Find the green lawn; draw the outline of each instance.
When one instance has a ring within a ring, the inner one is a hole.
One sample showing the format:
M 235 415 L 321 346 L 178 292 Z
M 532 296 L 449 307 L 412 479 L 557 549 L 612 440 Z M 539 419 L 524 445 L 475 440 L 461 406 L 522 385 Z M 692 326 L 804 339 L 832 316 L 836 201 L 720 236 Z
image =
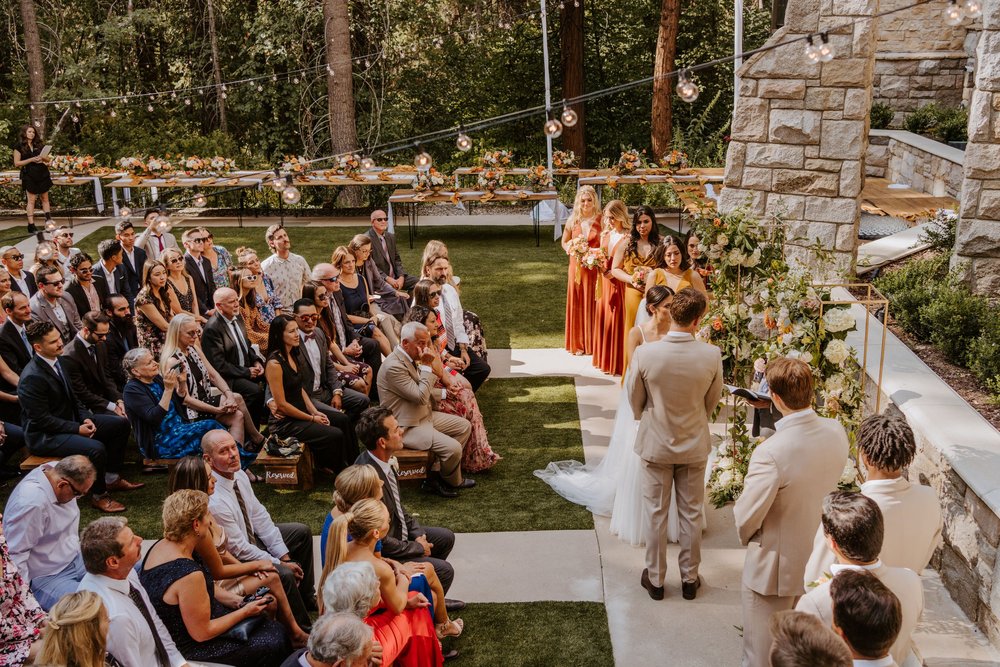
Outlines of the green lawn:
M 533 348 L 562 347 L 565 304 L 566 259 L 559 244 L 546 239 L 544 229 L 542 245 L 536 248 L 531 227 L 460 227 L 423 228 L 413 250 L 407 247 L 405 229 L 399 228 L 399 249 L 405 266 L 410 273 L 418 272 L 423 247 L 431 238 L 443 241 L 448 245 L 455 272 L 461 279 L 463 307 L 479 314 L 484 326 L 488 345 L 493 348 Z M 347 243 L 354 234 L 364 232 L 366 228 L 297 227 L 291 222 L 288 230 L 295 252 L 303 255 L 311 265 L 328 260 L 334 247 Z M 263 260 L 268 254 L 262 228 L 219 227 L 213 229 L 216 242 L 231 251 L 243 244 L 256 248 Z M 78 245 L 93 256 L 98 241 L 113 236 L 112 227 L 105 227 L 82 239 Z M 182 227 L 173 231 L 179 240 Z

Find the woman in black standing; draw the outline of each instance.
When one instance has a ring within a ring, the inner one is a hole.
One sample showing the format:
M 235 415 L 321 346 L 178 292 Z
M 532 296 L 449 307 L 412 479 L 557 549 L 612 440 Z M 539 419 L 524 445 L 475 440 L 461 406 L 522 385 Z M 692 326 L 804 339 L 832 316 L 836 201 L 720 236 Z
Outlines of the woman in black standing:
M 40 198 L 42 207 L 46 221 L 51 219 L 48 193 L 52 186 L 52 179 L 47 165 L 49 158 L 40 156 L 44 144 L 39 131 L 31 125 L 26 125 L 22 127 L 18 144 L 13 147 L 14 166 L 20 168 L 20 178 L 22 186 L 27 195 L 27 207 L 28 229 L 29 233 L 36 233 L 37 229 L 34 223 L 34 214 L 36 197 Z

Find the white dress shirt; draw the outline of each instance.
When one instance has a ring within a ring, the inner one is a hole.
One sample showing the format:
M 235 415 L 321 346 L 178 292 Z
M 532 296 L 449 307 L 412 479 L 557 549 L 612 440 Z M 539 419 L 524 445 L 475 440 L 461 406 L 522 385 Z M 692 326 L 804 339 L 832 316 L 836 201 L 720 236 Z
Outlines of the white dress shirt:
M 31 295 L 28 284 L 26 280 L 25 274 L 22 270 L 21 276 L 19 278 L 12 273 L 10 273 L 11 279 L 14 282 L 19 286 L 21 292 L 25 295 L 30 297 Z
M 180 667 L 187 664 L 155 610 L 134 569 L 131 569 L 126 580 L 118 580 L 102 575 L 87 573 L 80 582 L 78 590 L 95 592 L 102 599 L 107 609 L 110 623 L 107 639 L 107 651 L 125 667 Z M 151 617 L 170 660 L 170 665 L 158 665 L 155 640 L 146 620 L 129 595 L 129 585 L 136 588 L 146 604 Z
M 107 282 L 110 293 L 121 293 L 120 287 L 117 284 L 114 270 L 109 271 L 102 260 L 97 264 L 95 268 L 100 270 Z
M 35 578 L 59 573 L 80 555 L 79 529 L 80 514 L 76 499 L 61 504 L 57 502 L 54 490 L 44 471 L 55 466 L 45 464 L 34 469 L 16 485 L 8 500 L 4 515 L 4 531 L 8 544 L 10 555 L 25 580 L 29 582 Z
M 310 393 L 315 393 L 320 389 L 321 383 L 320 373 L 321 365 L 321 359 L 319 347 L 315 338 L 307 338 L 305 333 L 300 328 L 299 332 L 302 349 L 305 351 L 308 362 L 313 370 L 314 381 Z
M 446 283 L 441 285 L 442 295 L 436 310 L 440 314 L 442 325 L 446 322 L 444 309 L 446 301 L 452 320 L 455 337 L 454 341 L 448 339 L 448 348 L 454 349 L 463 344 L 468 345 L 470 341 L 464 326 L 464 311 L 462 307 L 458 292 L 451 284 Z
M 234 479 L 229 479 L 213 470 L 212 474 L 216 481 L 215 491 L 209 498 L 209 508 L 215 519 L 224 529 L 228 538 L 230 552 L 240 561 L 269 560 L 277 564 L 281 557 L 289 553 L 278 529 L 266 509 L 256 497 L 246 473 L 241 470 L 234 475 Z M 261 549 L 249 537 L 234 489 L 235 484 L 239 484 L 239 489 L 247 511 L 247 515 L 255 533 L 267 548 L 267 552 Z

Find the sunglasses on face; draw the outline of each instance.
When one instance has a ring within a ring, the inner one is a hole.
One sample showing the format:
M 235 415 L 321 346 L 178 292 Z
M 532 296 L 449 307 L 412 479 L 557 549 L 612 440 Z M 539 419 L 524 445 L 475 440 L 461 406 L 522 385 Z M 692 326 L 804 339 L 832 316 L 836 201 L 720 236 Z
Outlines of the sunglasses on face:
M 24 259 L 24 255 L 22 254 L 18 254 L 14 255 L 10 255 L 6 258 L 15 261 L 20 261 Z
M 82 268 L 78 267 L 75 271 L 79 274 L 91 274 L 93 271 L 93 269 L 89 267 L 87 268 Z
M 241 278 L 242 280 L 246 280 L 250 282 L 254 282 L 257 281 L 258 277 L 257 275 L 251 274 L 250 275 L 246 275 Z
M 72 489 L 74 496 L 74 500 L 82 497 L 86 494 L 75 487 L 75 486 L 68 478 L 63 478 L 63 481 Z
M 339 276 L 334 276 L 332 277 L 322 278 L 321 281 L 326 282 L 330 282 L 335 283 L 339 282 L 340 278 Z
M 198 238 L 194 238 L 188 239 L 191 241 L 189 242 L 198 243 L 204 243 L 207 239 L 207 237 L 200 237 Z
M 64 282 L 60 281 L 42 281 L 43 286 L 44 285 L 56 287 L 62 287 Z
M 431 298 L 440 297 L 441 295 L 441 291 L 439 290 L 437 291 L 433 291 L 429 292 L 429 297 Z
M 318 320 L 318 315 L 314 314 L 304 314 L 302 315 L 298 315 L 297 317 L 302 320 L 307 321 L 314 321 Z
M 387 221 L 387 218 L 385 217 L 381 217 L 377 218 L 373 218 L 373 221 Z

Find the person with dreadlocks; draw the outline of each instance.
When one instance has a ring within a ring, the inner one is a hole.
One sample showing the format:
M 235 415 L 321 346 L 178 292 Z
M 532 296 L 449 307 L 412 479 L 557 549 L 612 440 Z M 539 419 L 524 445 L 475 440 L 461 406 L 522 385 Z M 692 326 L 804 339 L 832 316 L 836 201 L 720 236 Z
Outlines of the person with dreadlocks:
M 863 421 L 857 435 L 859 461 L 868 473 L 860 492 L 875 501 L 884 515 L 884 539 L 879 559 L 887 566 L 908 568 L 920 574 L 928 564 L 941 536 L 942 518 L 941 506 L 936 494 L 931 488 L 907 480 L 904 473 L 915 457 L 916 446 L 913 432 L 903 415 L 874 414 Z M 820 527 L 805 574 L 806 586 L 828 573 L 835 557 L 827 545 Z

